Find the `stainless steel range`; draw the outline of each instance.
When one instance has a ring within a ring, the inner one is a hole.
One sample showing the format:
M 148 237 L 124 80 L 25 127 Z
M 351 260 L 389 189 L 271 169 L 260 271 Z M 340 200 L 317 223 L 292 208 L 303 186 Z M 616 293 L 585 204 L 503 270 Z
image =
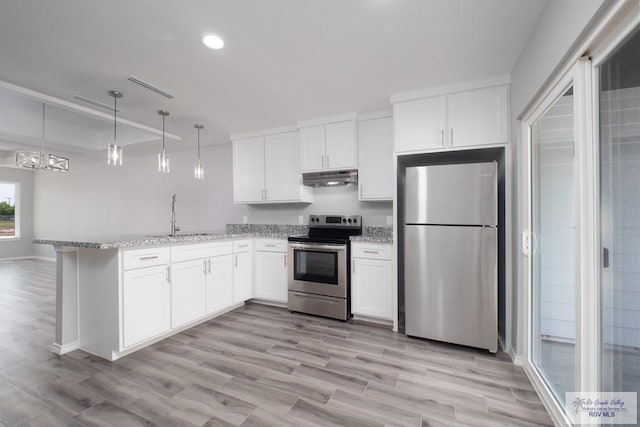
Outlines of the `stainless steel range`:
M 288 250 L 290 262 L 288 269 L 288 309 L 293 311 L 346 320 L 350 317 L 350 270 L 350 236 L 362 234 L 362 218 L 358 215 L 345 216 L 341 215 L 309 215 L 309 234 L 290 236 Z

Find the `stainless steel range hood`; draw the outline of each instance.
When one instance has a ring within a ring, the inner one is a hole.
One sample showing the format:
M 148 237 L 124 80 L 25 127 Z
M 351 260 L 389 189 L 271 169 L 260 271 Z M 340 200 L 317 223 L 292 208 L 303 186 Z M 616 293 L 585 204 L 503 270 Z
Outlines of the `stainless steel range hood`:
M 350 185 L 356 185 L 358 182 L 358 175 L 357 170 L 348 170 L 344 171 L 329 171 L 325 172 L 303 173 L 303 185 L 313 187 L 343 186 Z

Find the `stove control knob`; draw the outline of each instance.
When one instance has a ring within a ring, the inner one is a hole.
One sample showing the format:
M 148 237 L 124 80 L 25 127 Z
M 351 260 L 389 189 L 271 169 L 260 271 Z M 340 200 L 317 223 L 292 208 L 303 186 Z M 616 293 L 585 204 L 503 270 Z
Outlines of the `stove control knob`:
M 344 218 L 342 218 L 342 223 L 346 223 L 348 221 Z
M 352 219 L 350 217 L 348 220 L 349 225 L 350 224 L 352 223 Z
M 353 218 L 353 222 L 354 224 L 357 223 L 357 218 Z

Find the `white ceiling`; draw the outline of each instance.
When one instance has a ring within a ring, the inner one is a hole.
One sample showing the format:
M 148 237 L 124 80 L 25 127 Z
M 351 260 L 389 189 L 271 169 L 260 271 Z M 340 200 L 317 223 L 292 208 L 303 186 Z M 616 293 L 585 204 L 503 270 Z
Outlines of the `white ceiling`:
M 297 121 L 350 112 L 364 112 L 389 108 L 389 96 L 394 93 L 509 74 L 543 6 L 544 0 L 126 0 L 100 1 L 72 0 L 0 0 L 0 79 L 75 103 L 71 96 L 81 95 L 112 105 L 107 90 L 121 90 L 125 95 L 119 102 L 120 116 L 158 129 L 162 125 L 157 109 L 168 109 L 167 131 L 183 137 L 182 144 L 195 141 L 194 123 L 204 123 L 203 143 L 226 142 L 229 134 L 291 124 Z M 209 50 L 200 43 L 202 33 L 215 32 L 224 38 L 227 47 L 219 51 Z M 126 81 L 132 74 L 176 96 L 168 99 Z

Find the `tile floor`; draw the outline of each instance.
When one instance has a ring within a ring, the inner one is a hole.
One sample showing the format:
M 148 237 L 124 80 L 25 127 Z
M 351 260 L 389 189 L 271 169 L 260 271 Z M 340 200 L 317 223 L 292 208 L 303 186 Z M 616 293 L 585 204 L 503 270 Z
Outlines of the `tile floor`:
M 382 327 L 356 322 L 343 322 L 291 313 L 284 309 L 252 303 L 114 362 L 108 362 L 79 350 L 60 357 L 48 351 L 54 334 L 55 306 L 55 264 L 42 261 L 26 260 L 0 264 L 0 426 L 124 426 L 151 425 L 174 426 L 458 426 L 512 426 L 553 425 L 521 368 L 512 365 L 505 356 L 422 340 L 411 339 Z

